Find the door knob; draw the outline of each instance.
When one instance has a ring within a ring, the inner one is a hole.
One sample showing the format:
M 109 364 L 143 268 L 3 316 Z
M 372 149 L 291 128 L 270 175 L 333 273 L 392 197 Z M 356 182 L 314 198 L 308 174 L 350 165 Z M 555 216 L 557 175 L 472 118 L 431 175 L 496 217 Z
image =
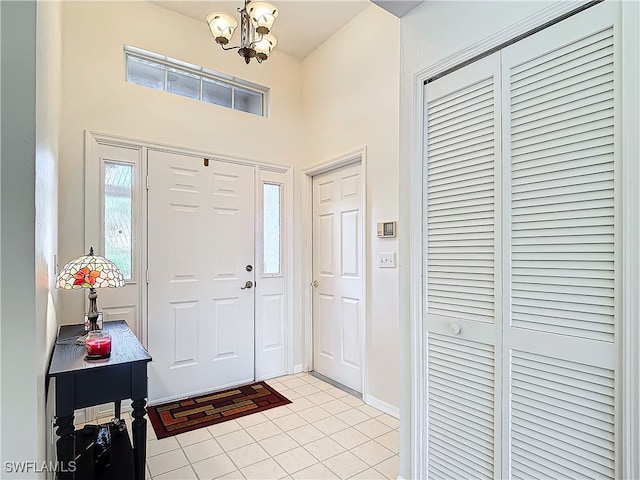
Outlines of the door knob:
M 251 281 L 247 281 L 244 287 L 241 287 L 241 289 L 249 289 L 253 287 L 253 282 Z
M 310 285 L 315 288 L 318 288 L 319 284 L 317 280 L 314 280 Z

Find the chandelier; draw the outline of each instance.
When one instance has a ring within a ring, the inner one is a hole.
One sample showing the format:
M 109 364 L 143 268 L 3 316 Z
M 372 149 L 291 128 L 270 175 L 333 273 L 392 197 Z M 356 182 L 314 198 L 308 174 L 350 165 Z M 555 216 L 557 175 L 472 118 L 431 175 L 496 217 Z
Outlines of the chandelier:
M 251 1 L 245 0 L 244 7 L 238 10 L 241 22 L 240 26 L 241 36 L 240 45 L 232 47 L 227 47 L 234 32 L 238 26 L 238 22 L 232 15 L 222 12 L 213 12 L 206 17 L 206 21 L 216 42 L 225 50 L 238 49 L 239 55 L 243 57 L 248 65 L 253 57 L 260 63 L 268 59 L 277 42 L 276 38 L 270 31 L 279 13 L 277 7 L 270 3 L 261 1 Z

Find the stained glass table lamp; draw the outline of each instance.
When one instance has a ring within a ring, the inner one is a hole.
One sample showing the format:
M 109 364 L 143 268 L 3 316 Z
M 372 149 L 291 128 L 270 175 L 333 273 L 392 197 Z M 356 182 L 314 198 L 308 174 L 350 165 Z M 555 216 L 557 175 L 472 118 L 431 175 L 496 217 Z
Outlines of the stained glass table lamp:
M 68 290 L 74 289 L 85 288 L 89 288 L 89 312 L 86 314 L 90 324 L 89 331 L 98 330 L 98 322 L 99 313 L 97 307 L 97 296 L 96 288 L 114 288 L 123 287 L 125 283 L 123 275 L 120 269 L 111 261 L 99 255 L 95 255 L 92 246 L 89 253 L 90 254 L 73 259 L 60 270 L 56 280 L 56 288 Z

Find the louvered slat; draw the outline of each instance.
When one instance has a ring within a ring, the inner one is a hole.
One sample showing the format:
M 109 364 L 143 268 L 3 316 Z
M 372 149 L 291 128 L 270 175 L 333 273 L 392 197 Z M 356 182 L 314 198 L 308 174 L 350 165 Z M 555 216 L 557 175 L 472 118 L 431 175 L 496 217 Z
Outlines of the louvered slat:
M 512 352 L 511 363 L 511 419 L 512 457 L 511 464 L 514 476 L 519 472 L 529 472 L 532 468 L 553 477 L 615 478 L 615 425 L 614 421 L 615 395 L 615 373 L 610 370 L 524 352 Z
M 494 78 L 488 78 L 427 103 L 428 121 L 427 204 L 428 228 L 428 314 L 491 323 L 495 321 L 494 259 L 495 255 L 494 148 L 494 131 L 496 127 L 494 119 Z
M 510 104 L 512 127 L 510 131 L 511 163 L 511 263 L 512 327 L 610 342 L 614 341 L 615 218 L 614 197 L 614 152 L 613 29 L 606 29 L 535 58 L 510 69 Z
M 429 337 L 428 347 L 429 353 L 429 384 L 428 399 L 429 423 L 429 473 L 431 477 L 460 478 L 494 478 L 494 413 L 495 351 L 493 346 L 431 333 Z

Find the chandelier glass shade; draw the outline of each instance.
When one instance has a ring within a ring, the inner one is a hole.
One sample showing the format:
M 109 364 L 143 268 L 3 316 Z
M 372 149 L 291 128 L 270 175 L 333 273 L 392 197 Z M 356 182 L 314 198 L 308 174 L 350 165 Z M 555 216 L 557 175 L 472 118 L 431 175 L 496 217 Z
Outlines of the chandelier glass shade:
M 215 12 L 208 15 L 206 19 L 215 41 L 219 44 L 224 45 L 228 44 L 238 24 L 236 19 L 232 16 L 226 13 Z
M 260 1 L 251 1 L 245 0 L 244 8 L 237 10 L 240 14 L 240 30 L 241 34 L 240 45 L 232 47 L 228 46 L 234 33 L 238 26 L 238 22 L 232 15 L 222 12 L 212 12 L 205 19 L 216 42 L 225 50 L 237 49 L 240 56 L 244 58 L 247 65 L 253 57 L 260 63 L 268 59 L 277 43 L 276 37 L 270 33 L 273 24 L 279 13 L 277 7 L 271 3 Z

